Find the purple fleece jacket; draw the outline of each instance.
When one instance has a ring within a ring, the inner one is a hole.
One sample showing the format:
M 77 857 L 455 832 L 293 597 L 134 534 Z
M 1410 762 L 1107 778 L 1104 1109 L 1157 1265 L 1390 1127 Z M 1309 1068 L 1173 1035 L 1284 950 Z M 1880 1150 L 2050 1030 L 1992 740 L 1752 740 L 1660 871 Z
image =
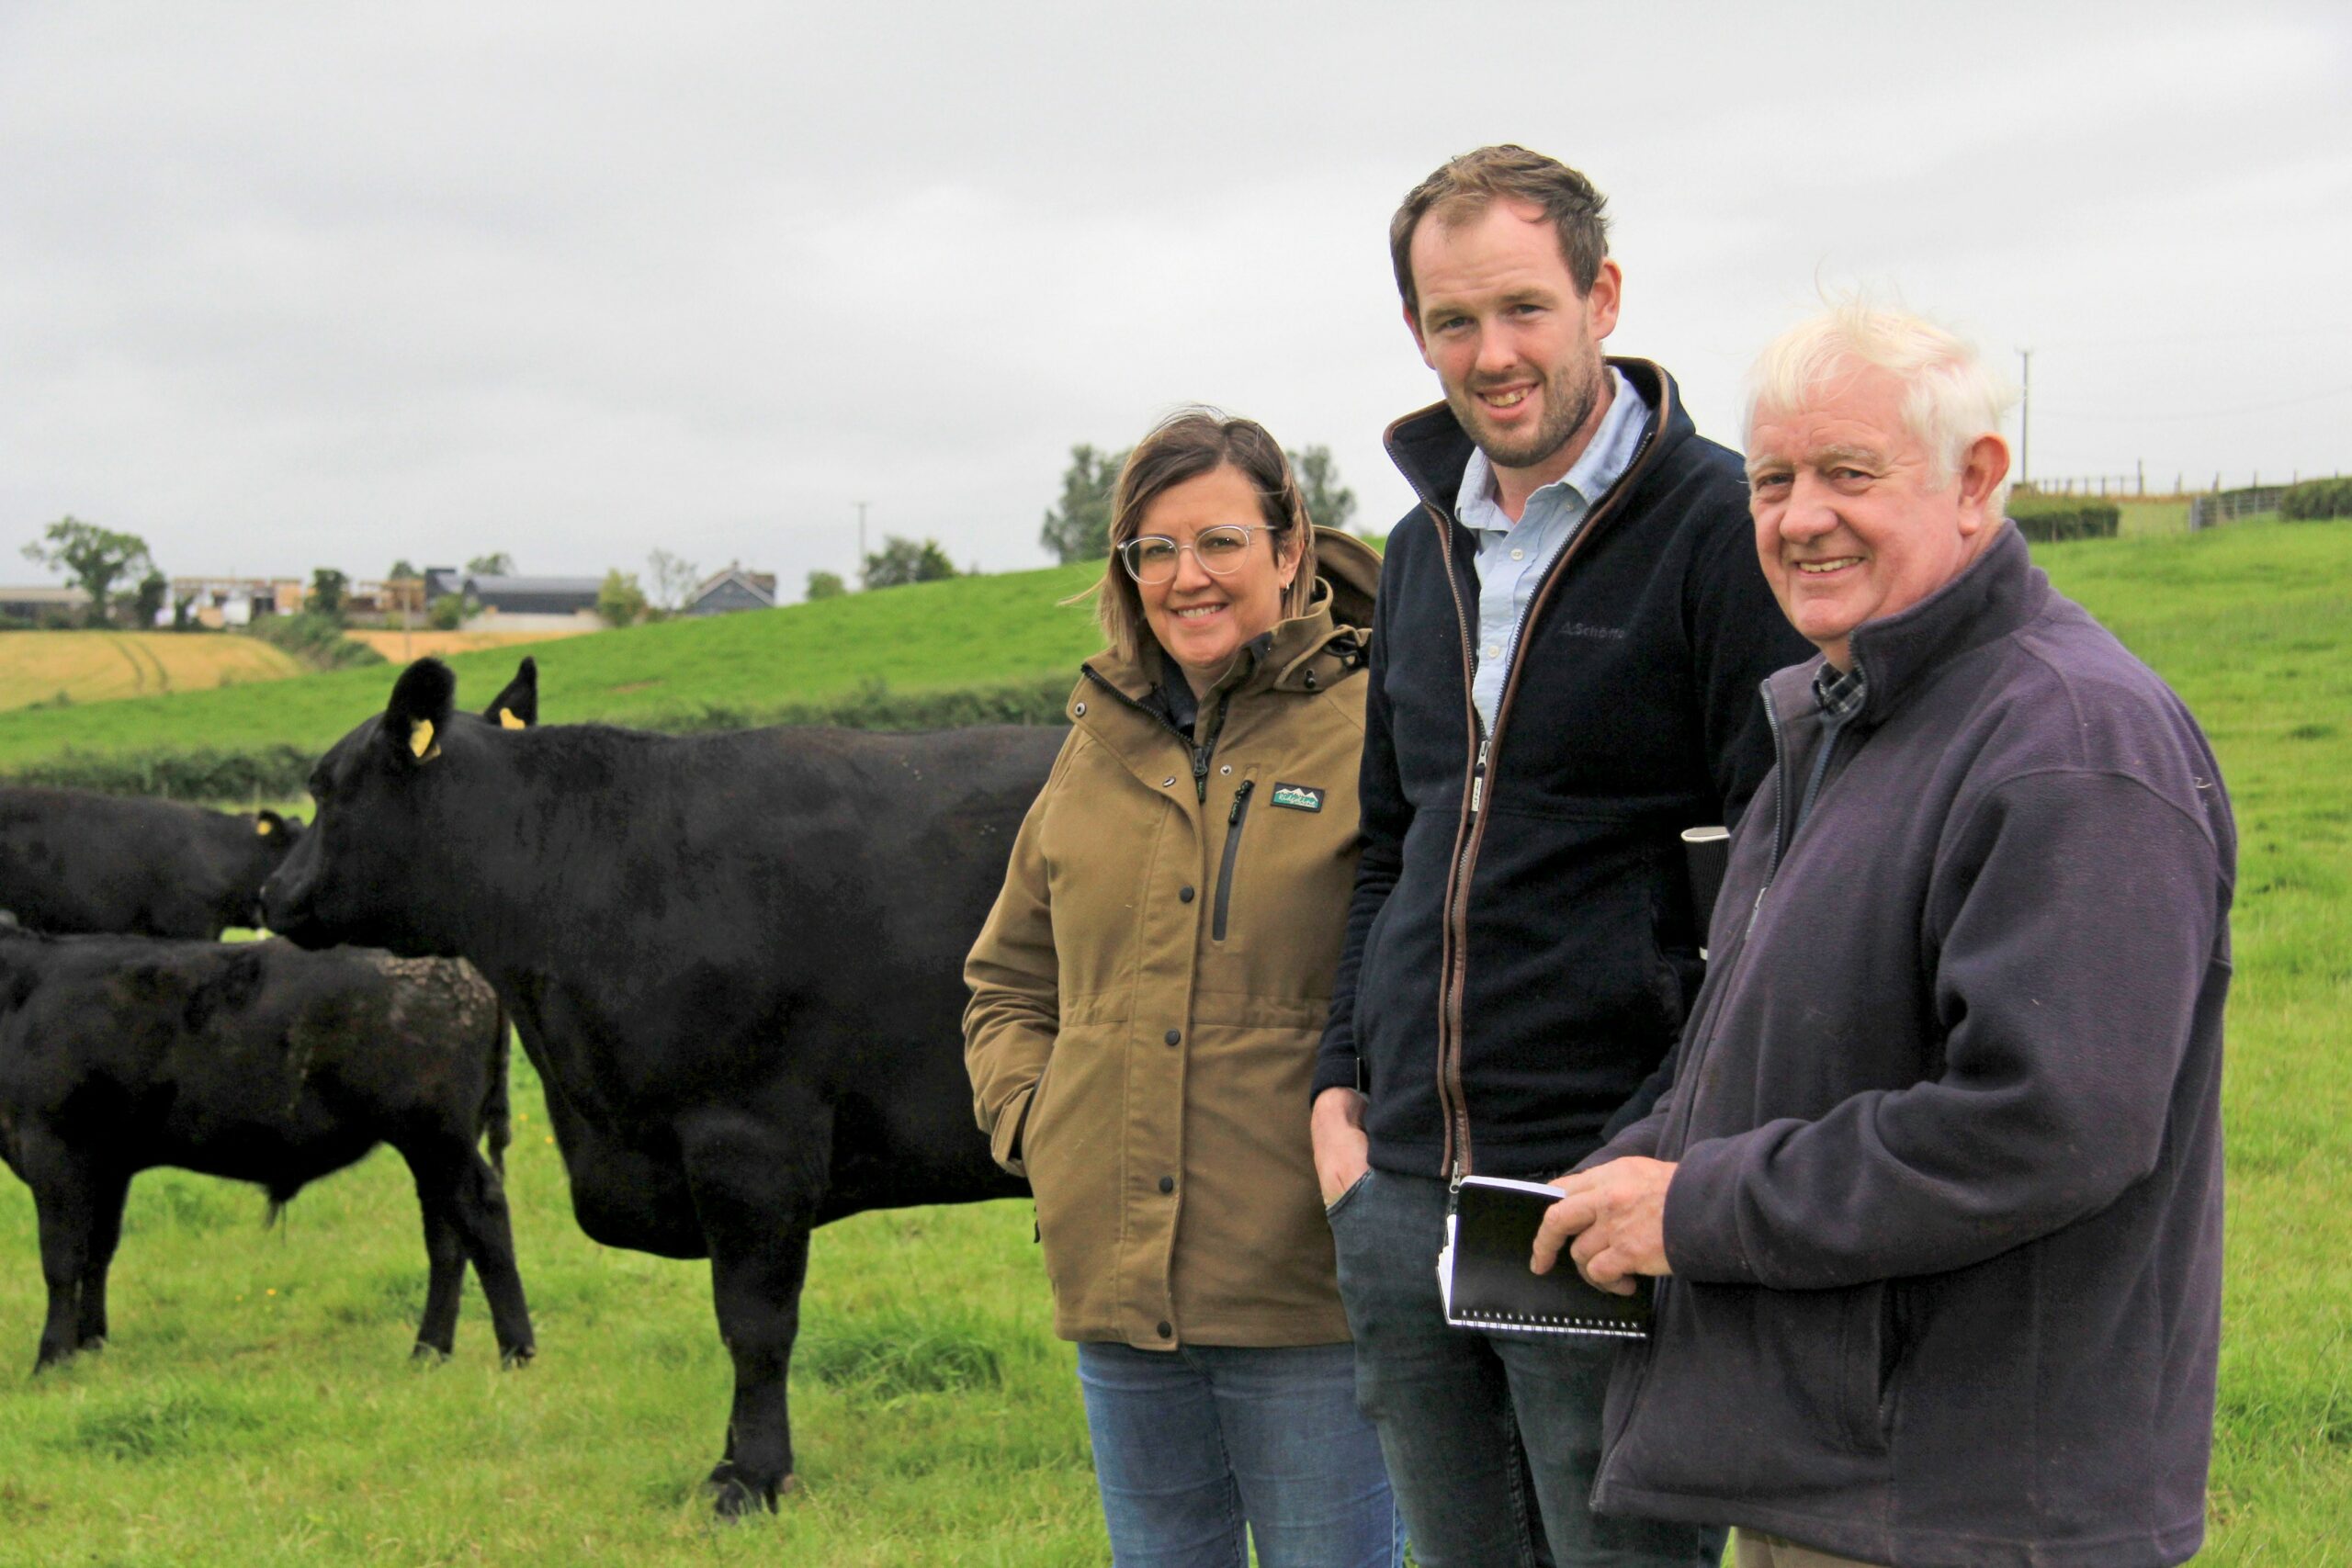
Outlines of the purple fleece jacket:
M 1868 699 L 1839 736 L 1809 814 L 1794 822 L 1823 732 L 1809 688 L 1818 660 L 1765 682 L 1778 759 L 1740 827 L 1710 934 L 1713 958 L 1665 1102 L 1588 1162 L 1636 1154 L 1679 1162 L 1664 1213 L 1668 1260 L 1652 1341 L 1623 1358 L 1611 1389 L 1595 1506 L 1611 1512 L 1747 1526 L 1833 1552 L 1902 1566 L 2174 1564 L 2200 1544 L 2213 1413 L 2222 1269 L 2222 1168 L 2219 1092 L 2236 839 L 2211 750 L 2177 695 L 2034 568 L 2013 525 L 1939 593 L 1853 636 Z

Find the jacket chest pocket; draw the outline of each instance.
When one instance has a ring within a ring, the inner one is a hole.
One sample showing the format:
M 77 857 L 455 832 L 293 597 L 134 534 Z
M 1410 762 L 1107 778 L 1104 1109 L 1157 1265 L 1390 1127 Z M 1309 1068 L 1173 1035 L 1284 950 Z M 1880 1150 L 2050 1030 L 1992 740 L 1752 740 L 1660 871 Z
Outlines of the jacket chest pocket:
M 1200 982 L 1206 990 L 1259 997 L 1328 997 L 1344 930 L 1356 859 L 1356 819 L 1353 789 L 1322 782 L 1323 768 L 1302 768 L 1295 773 L 1255 763 L 1238 775 L 1222 797 L 1213 791 L 1208 807 L 1200 949 Z
M 1211 939 L 1220 943 L 1227 940 L 1238 869 L 1257 784 L 1255 777 L 1245 777 L 1237 786 L 1226 819 L 1226 832 L 1214 889 L 1211 914 Z

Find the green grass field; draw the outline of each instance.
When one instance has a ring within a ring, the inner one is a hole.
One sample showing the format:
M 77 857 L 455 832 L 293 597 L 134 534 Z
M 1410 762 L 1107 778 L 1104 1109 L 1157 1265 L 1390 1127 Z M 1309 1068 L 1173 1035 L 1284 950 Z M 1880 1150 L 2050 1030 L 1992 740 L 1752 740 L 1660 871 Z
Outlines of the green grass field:
M 2187 533 L 2188 521 L 2188 503 L 2185 501 L 2153 500 L 2119 500 L 2119 535 L 2126 539 Z
M 0 1562 L 136 1565 L 389 1561 L 406 1563 L 734 1562 L 1020 1565 L 1100 1562 L 1104 1556 L 1069 1348 L 1054 1341 L 1025 1203 L 863 1216 L 819 1234 L 793 1389 L 802 1487 L 777 1517 L 717 1529 L 695 1488 L 718 1450 L 729 1379 L 702 1268 L 595 1247 L 573 1226 L 535 1082 L 519 1056 L 510 1189 L 543 1355 L 526 1372 L 497 1372 L 484 1309 L 470 1288 L 456 1362 L 420 1371 L 404 1361 L 425 1276 L 414 1202 L 402 1166 L 385 1153 L 302 1195 L 277 1233 L 263 1231 L 259 1193 L 175 1172 L 140 1178 L 117 1270 L 114 1345 L 56 1376 L 0 1372 Z M 2179 688 L 2213 736 L 2239 815 L 2242 853 L 2226 1100 L 2231 1191 L 2226 1322 L 2210 1545 L 2202 1562 L 2302 1566 L 2352 1557 L 2352 1070 L 2343 1047 L 2352 1032 L 2352 523 L 2235 525 L 2206 534 L 2042 547 L 2038 558 Z M 1078 577 L 1047 573 L 945 586 L 924 600 L 818 605 L 789 646 L 751 640 L 792 614 L 576 639 L 545 651 L 550 719 L 629 684 L 619 650 L 638 646 L 677 701 L 706 701 L 700 679 L 729 691 L 869 677 L 871 624 L 839 617 L 901 613 L 934 661 L 893 666 L 893 685 L 1054 668 L 1089 645 L 1082 612 L 1050 608 Z M 42 1310 L 28 1193 L 0 1181 L 0 1364 L 28 1369 Z M 382 701 L 379 671 L 333 703 L 304 697 L 280 730 L 333 736 Z M 243 694 L 233 691 L 148 708 L 164 725 Z M 685 647 L 695 630 L 728 644 L 709 655 Z M 469 670 L 468 690 L 486 700 L 494 677 Z M 325 675 L 276 688 L 342 689 Z M 957 595 L 1002 595 L 967 614 Z

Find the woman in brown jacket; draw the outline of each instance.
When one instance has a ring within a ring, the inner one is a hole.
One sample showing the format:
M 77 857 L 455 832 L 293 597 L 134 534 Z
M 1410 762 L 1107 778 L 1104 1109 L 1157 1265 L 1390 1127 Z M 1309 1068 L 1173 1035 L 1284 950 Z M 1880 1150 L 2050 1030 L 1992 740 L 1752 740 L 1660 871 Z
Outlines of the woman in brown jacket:
M 1135 449 L 1120 476 L 1099 612 L 1112 647 L 1086 663 L 1069 706 L 1073 730 L 1014 845 L 1003 890 L 967 962 L 967 1057 L 979 1121 L 1002 1165 L 1031 1179 L 1058 1334 L 1076 1342 L 1102 1504 L 1117 1565 L 1246 1568 L 1250 1535 L 1263 1568 L 1384 1568 L 1401 1560 L 1400 1534 L 1375 1434 L 1354 1406 L 1352 1358 L 1307 1135 L 1310 1077 L 1353 882 L 1364 637 L 1379 559 L 1356 539 L 1312 529 L 1281 447 L 1257 423 L 1192 410 L 1165 421 Z

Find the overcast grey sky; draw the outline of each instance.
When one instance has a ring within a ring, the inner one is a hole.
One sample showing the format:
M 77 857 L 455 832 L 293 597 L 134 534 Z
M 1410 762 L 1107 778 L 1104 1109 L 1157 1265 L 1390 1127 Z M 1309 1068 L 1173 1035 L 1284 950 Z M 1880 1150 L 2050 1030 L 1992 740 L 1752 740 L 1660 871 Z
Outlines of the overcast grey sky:
M 711 567 L 853 570 L 856 500 L 871 502 L 871 531 L 928 536 L 991 571 L 1046 563 L 1037 531 L 1074 441 L 1125 446 L 1171 404 L 1205 400 L 1263 420 L 1286 445 L 1329 444 L 1372 525 L 1408 504 L 1378 445 L 1385 423 L 1436 394 L 1400 323 L 1383 236 L 1396 198 L 1447 154 L 1515 140 L 1578 164 L 1609 194 L 1627 293 L 1613 349 L 1657 358 L 1679 377 L 1703 431 L 1736 443 L 1737 378 L 1753 350 L 1833 286 L 1863 285 L 1945 319 L 2003 360 L 2032 347 L 2034 472 L 2245 479 L 2352 466 L 2352 6 L 1566 5 L 933 6 L 74 4 L 0 0 L 0 580 L 40 578 L 13 550 L 64 512 L 141 534 L 169 572 L 380 570 L 507 548 L 526 571 L 636 570 L 657 545 Z

